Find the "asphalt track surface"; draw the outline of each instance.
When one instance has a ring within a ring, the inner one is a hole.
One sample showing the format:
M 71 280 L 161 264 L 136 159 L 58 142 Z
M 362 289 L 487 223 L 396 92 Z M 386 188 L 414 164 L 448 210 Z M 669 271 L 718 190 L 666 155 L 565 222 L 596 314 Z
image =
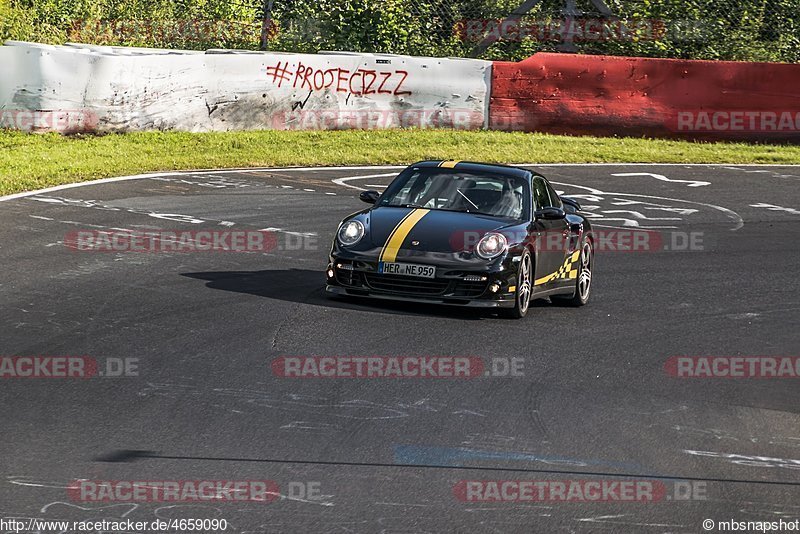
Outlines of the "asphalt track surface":
M 0 382 L 3 416 L 0 443 L 0 518 L 87 519 L 226 518 L 233 532 L 702 532 L 702 520 L 791 520 L 800 517 L 800 379 L 678 379 L 665 373 L 666 359 L 678 355 L 798 355 L 800 314 L 797 267 L 800 262 L 800 167 L 599 165 L 538 167 L 561 191 L 581 197 L 598 227 L 653 228 L 668 236 L 697 234 L 696 250 L 598 253 L 591 304 L 576 310 L 538 300 L 525 320 L 504 320 L 485 312 L 404 304 L 329 300 L 323 289 L 328 247 L 339 220 L 360 208 L 358 189 L 385 186 L 396 168 L 247 170 L 166 174 L 36 193 L 0 201 L 0 355 L 87 355 L 97 359 L 137 358 L 138 376 L 79 379 L 5 379 Z M 464 379 L 290 379 L 274 376 L 270 363 L 278 356 L 450 355 L 524 359 L 523 376 Z M 267 253 L 90 253 L 66 248 L 67 233 L 79 230 L 193 230 L 274 228 L 281 248 Z M 273 503 L 92 503 L 71 501 L 65 488 L 77 479 L 131 481 L 192 480 L 272 480 L 281 493 Z M 669 493 L 658 502 L 462 502 L 452 489 L 463 480 L 624 480 L 662 480 Z M 675 499 L 675 479 L 705 490 L 705 499 Z

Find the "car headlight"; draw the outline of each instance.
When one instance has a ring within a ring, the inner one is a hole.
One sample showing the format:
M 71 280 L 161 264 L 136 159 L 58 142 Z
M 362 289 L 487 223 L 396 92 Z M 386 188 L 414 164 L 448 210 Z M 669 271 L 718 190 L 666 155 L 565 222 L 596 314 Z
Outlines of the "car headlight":
M 483 236 L 477 245 L 475 251 L 478 256 L 484 259 L 491 259 L 503 253 L 507 249 L 508 243 L 506 238 L 502 233 L 490 232 Z
M 364 226 L 359 220 L 352 220 L 342 224 L 338 232 L 338 238 L 341 244 L 346 246 L 350 246 L 358 242 L 363 236 L 365 232 Z

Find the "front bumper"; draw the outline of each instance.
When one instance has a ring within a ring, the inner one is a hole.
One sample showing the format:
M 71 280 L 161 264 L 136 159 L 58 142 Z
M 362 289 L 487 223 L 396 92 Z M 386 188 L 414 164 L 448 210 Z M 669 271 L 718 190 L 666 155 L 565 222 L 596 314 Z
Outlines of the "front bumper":
M 492 308 L 514 307 L 515 301 L 515 292 L 516 270 L 496 264 L 483 270 L 465 269 L 461 266 L 449 265 L 443 266 L 437 265 L 436 278 L 423 278 L 382 274 L 378 272 L 378 262 L 373 258 L 358 258 L 351 256 L 344 258 L 332 257 L 326 272 L 327 276 L 326 292 L 333 294 L 422 303 L 441 304 L 469 307 Z M 423 263 L 418 260 L 412 263 Z
M 326 292 L 335 295 L 408 302 L 431 304 L 437 304 L 476 308 L 513 308 L 515 304 L 513 295 L 507 299 L 498 298 L 494 300 L 482 299 L 469 300 L 465 299 L 416 297 L 360 291 L 333 285 L 326 285 Z

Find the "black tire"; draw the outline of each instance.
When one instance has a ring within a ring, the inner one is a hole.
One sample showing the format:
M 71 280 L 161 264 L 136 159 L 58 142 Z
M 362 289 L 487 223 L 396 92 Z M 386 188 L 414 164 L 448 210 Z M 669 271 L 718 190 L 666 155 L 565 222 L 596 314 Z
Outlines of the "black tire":
M 574 293 L 571 297 L 561 296 L 551 296 L 551 302 L 558 305 L 565 306 L 579 307 L 587 304 L 589 300 L 591 292 L 591 286 L 594 263 L 594 253 L 591 240 L 584 236 L 581 248 L 581 254 L 579 258 L 579 266 L 575 286 Z
M 515 304 L 513 308 L 504 308 L 500 309 L 500 315 L 507 318 L 519 319 L 525 317 L 529 308 L 533 286 L 534 271 L 533 266 L 532 257 L 528 249 L 525 249 L 520 259 L 517 277 L 517 288 L 515 292 Z

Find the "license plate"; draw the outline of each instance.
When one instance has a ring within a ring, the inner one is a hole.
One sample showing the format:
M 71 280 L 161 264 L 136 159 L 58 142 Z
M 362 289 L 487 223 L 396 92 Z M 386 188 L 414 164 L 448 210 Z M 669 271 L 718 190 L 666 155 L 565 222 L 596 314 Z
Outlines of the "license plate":
M 386 262 L 379 262 L 379 273 L 386 274 L 431 278 L 435 278 L 435 267 L 423 265 L 402 263 Z

